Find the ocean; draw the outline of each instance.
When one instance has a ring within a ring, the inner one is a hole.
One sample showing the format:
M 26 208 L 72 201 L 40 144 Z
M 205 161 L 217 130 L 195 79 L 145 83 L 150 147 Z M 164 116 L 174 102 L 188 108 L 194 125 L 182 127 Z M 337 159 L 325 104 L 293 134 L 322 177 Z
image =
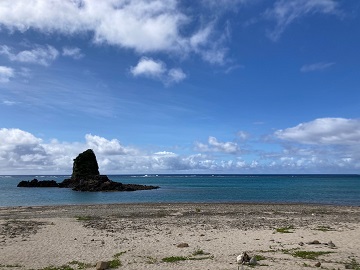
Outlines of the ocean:
M 139 184 L 160 186 L 160 189 L 130 192 L 77 192 L 70 189 L 50 188 L 18 188 L 17 183 L 23 180 L 31 180 L 35 178 L 39 180 L 55 180 L 59 183 L 70 175 L 41 176 L 29 175 L 31 176 L 0 176 L 0 207 L 15 206 L 69 205 L 80 204 L 136 203 L 179 203 L 183 202 L 192 203 L 296 203 L 315 204 L 360 206 L 360 175 L 108 175 L 110 179 L 117 182 Z

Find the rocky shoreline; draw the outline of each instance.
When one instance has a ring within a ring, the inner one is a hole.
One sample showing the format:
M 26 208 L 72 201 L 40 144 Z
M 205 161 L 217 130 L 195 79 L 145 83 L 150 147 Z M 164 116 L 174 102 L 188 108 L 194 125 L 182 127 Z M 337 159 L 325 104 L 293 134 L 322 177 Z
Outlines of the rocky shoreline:
M 71 179 L 66 179 L 62 182 L 58 183 L 54 180 L 42 180 L 40 181 L 36 179 L 31 180 L 27 181 L 21 181 L 16 187 L 33 188 L 42 188 L 46 187 L 57 188 L 71 188 L 75 191 L 91 192 L 108 191 L 128 191 L 147 190 L 158 189 L 158 186 L 154 186 L 134 184 L 125 184 L 113 181 L 107 178 L 109 177 L 105 176 L 99 175 L 101 176 L 96 176 L 92 179 L 85 182 L 81 182 L 78 184 L 73 184 Z

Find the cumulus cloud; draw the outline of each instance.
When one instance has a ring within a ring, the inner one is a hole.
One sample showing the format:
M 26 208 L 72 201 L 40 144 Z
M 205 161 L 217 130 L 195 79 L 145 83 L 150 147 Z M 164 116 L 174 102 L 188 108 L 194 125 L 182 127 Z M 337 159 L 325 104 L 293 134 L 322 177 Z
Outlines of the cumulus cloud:
M 10 129 L 2 128 L 0 131 L 0 169 L 3 173 L 24 174 L 35 174 L 42 173 L 55 174 L 53 173 L 64 174 L 71 173 L 73 159 L 81 152 L 89 148 L 95 150 L 101 173 L 121 173 L 178 172 L 187 172 L 225 169 L 234 166 L 233 162 L 216 161 L 202 154 L 182 156 L 172 152 L 167 151 L 163 151 L 151 153 L 141 151 L 132 147 L 122 145 L 117 139 L 113 139 L 109 140 L 100 136 L 87 134 L 83 142 L 60 142 L 55 139 L 46 142 L 30 133 L 19 129 Z
M 271 31 L 268 32 L 268 37 L 274 41 L 278 40 L 283 33 L 291 24 L 305 16 L 319 13 L 320 14 L 328 14 L 330 15 L 339 13 L 338 8 L 338 3 L 333 0 L 279 0 L 275 2 L 273 7 L 265 12 L 265 16 L 269 19 L 274 20 L 276 24 L 275 28 Z
M 108 140 L 102 137 L 94 135 L 88 134 L 85 137 L 88 147 L 93 149 L 94 151 L 104 155 L 124 155 L 129 154 L 135 152 L 135 150 L 128 147 L 123 147 L 117 139 Z
M 35 48 L 28 50 L 21 51 L 17 53 L 13 53 L 13 49 L 5 45 L 1 45 L 3 46 L 0 46 L 0 54 L 7 56 L 11 61 L 21 62 L 24 63 L 39 64 L 45 66 L 49 66 L 51 62 L 52 62 L 58 57 L 59 53 L 55 48 L 49 45 L 43 46 L 35 46 Z
M 19 172 L 27 167 L 36 168 L 40 168 L 42 164 L 46 164 L 46 154 L 44 150 L 41 146 L 41 140 L 37 138 L 30 133 L 17 129 L 8 129 L 4 128 L 0 130 L 0 167 L 2 171 L 7 170 L 10 168 L 19 170 Z
M 173 152 L 165 151 L 150 153 L 139 150 L 132 147 L 122 145 L 117 139 L 107 139 L 96 135 L 86 134 L 84 142 L 60 142 L 55 139 L 46 142 L 30 133 L 19 129 L 10 129 L 2 128 L 0 131 L 0 168 L 3 173 L 26 174 L 49 173 L 67 174 L 71 172 L 73 159 L 81 152 L 89 148 L 94 149 L 102 173 L 148 173 L 154 172 L 158 173 L 177 172 L 207 172 L 210 170 L 225 170 L 238 168 L 240 166 L 245 167 L 245 163 L 220 160 L 216 160 L 203 154 L 193 154 L 181 156 Z M 210 144 L 222 151 L 231 151 L 231 145 L 227 143 L 220 143 L 215 139 L 210 139 Z
M 177 83 L 185 79 L 186 75 L 180 68 L 176 68 L 168 69 L 165 64 L 165 63 L 159 60 L 155 60 L 151 58 L 144 57 L 140 59 L 140 60 L 136 66 L 130 68 L 130 71 L 133 76 L 136 77 L 142 76 L 145 77 L 162 81 L 165 84 Z
M 240 152 L 239 145 L 238 147 L 237 143 L 231 142 L 220 142 L 214 137 L 210 136 L 208 139 L 208 143 L 206 144 L 205 144 L 198 142 L 195 145 L 195 147 L 198 151 L 203 152 L 219 152 L 231 154 L 235 154 Z
M 169 70 L 167 76 L 167 81 L 172 82 L 178 83 L 179 82 L 185 79 L 186 79 L 187 75 L 181 70 L 183 69 L 177 68 L 173 68 Z
M 45 33 L 58 33 L 66 35 L 74 35 L 80 33 L 92 33 L 94 43 L 104 43 L 124 48 L 129 48 L 141 53 L 169 51 L 185 54 L 197 50 L 191 40 L 193 35 L 204 32 L 200 29 L 196 34 L 182 35 L 182 28 L 189 24 L 192 20 L 191 16 L 187 16 L 180 8 L 178 0 L 155 0 L 151 1 L 145 0 L 128 1 L 118 0 L 56 0 L 52 1 L 36 0 L 2 0 L 0 4 L 0 25 L 12 31 L 19 31 L 24 32 L 31 29 Z M 210 44 L 215 40 L 206 40 L 207 34 L 202 42 Z M 207 25 L 202 28 L 207 30 Z
M 0 83 L 6 83 L 10 81 L 10 79 L 14 77 L 15 75 L 15 73 L 13 69 L 9 67 L 4 66 L 0 66 Z
M 89 148 L 94 150 L 98 160 L 100 172 L 106 174 L 133 173 L 270 173 L 356 173 L 360 168 L 359 120 L 353 119 L 331 118 L 322 118 L 290 128 L 282 130 L 278 130 L 275 134 L 283 143 L 274 147 L 268 146 L 273 151 L 255 150 L 243 152 L 241 157 L 232 154 L 240 153 L 239 146 L 232 142 L 220 142 L 214 137 L 209 137 L 208 143 L 195 143 L 196 150 L 203 153 L 189 153 L 181 155 L 175 152 L 165 150 L 153 152 L 120 143 L 117 138 L 109 139 L 97 135 L 85 134 L 84 140 L 73 142 L 61 142 L 56 139 L 46 141 L 26 131 L 18 129 L 0 128 L 0 171 L 4 174 L 71 174 L 73 159 L 80 153 Z M 219 153 L 227 155 L 212 155 L 215 153 Z
M 63 56 L 67 56 L 77 60 L 83 58 L 84 56 L 85 55 L 81 53 L 81 49 L 77 47 L 64 47 L 62 53 Z
M 319 71 L 330 68 L 330 67 L 334 65 L 336 63 L 330 62 L 318 62 L 320 63 L 316 63 L 305 65 L 303 65 L 300 70 L 302 72 L 308 72 Z
M 276 131 L 275 136 L 283 140 L 291 141 L 306 144 L 333 145 L 360 145 L 360 119 L 330 118 L 320 118 L 312 121 L 300 124 L 294 127 Z
M 28 132 L 20 130 L 21 129 L 11 129 L 4 128 L 0 129 L 0 141 L 2 142 L 0 146 L 2 150 L 5 148 L 10 149 L 8 148 L 13 148 L 20 145 L 37 145 L 41 143 L 41 139 L 36 138 L 35 136 Z
M 155 78 L 159 78 L 166 72 L 166 68 L 164 63 L 161 61 L 157 61 L 150 58 L 142 57 L 144 58 L 141 58 L 137 65 L 135 67 L 131 67 L 131 72 L 133 76 L 143 76 Z

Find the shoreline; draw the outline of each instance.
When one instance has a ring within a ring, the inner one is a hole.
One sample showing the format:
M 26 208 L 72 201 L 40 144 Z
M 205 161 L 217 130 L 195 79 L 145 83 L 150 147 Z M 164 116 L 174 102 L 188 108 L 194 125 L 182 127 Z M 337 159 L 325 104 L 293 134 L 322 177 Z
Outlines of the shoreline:
M 72 212 L 73 211 L 86 211 L 90 209 L 97 209 L 98 211 L 102 209 L 107 209 L 112 212 L 115 208 L 122 207 L 128 209 L 134 208 L 135 211 L 139 211 L 139 208 L 149 208 L 149 210 L 154 207 L 173 207 L 177 208 L 182 207 L 199 207 L 203 206 L 207 208 L 210 207 L 220 207 L 231 208 L 235 207 L 266 208 L 272 207 L 277 208 L 286 208 L 290 207 L 310 209 L 316 209 L 320 208 L 329 209 L 358 209 L 360 213 L 360 206 L 354 205 L 318 204 L 320 203 L 290 203 L 286 202 L 282 203 L 276 202 L 275 203 L 271 202 L 268 203 L 264 202 L 151 202 L 147 203 L 139 202 L 130 203 L 127 202 L 123 203 L 116 203 L 82 204 L 50 205 L 7 206 L 0 206 L 0 220 L 2 217 L 2 213 L 6 212 L 11 213 L 13 212 L 19 214 L 19 210 L 26 210 L 35 215 L 39 211 L 43 212 L 50 211 L 50 212 L 57 211 L 63 212 L 63 210 Z
M 118 260 L 122 266 L 115 267 L 121 269 L 191 269 L 220 269 L 224 270 L 237 269 L 236 258 L 244 250 L 251 256 L 258 256 L 260 269 L 302 269 L 306 266 L 313 267 L 319 262 L 324 269 L 344 269 L 346 264 L 360 263 L 360 242 L 358 238 L 360 234 L 360 206 L 342 206 L 294 204 L 210 203 L 136 203 L 134 204 L 97 204 L 77 205 L 0 207 L 0 269 L 43 269 L 52 265 L 59 270 L 64 264 L 75 270 L 83 267 L 94 270 L 97 261 L 111 261 Z M 317 255 L 316 259 L 297 257 L 298 253 Z M 183 260 L 172 262 L 163 262 L 167 258 L 182 258 Z M 246 265 L 243 269 L 251 269 Z M 178 247 L 181 243 L 185 247 Z
M 98 206 L 102 206 L 123 205 L 127 206 L 134 205 L 260 205 L 285 205 L 308 206 L 313 206 L 336 207 L 352 207 L 359 208 L 360 205 L 344 204 L 339 204 L 308 202 L 284 202 L 262 201 L 258 202 L 252 201 L 214 201 L 206 202 L 208 201 L 201 202 L 183 201 L 155 202 L 152 201 L 148 202 L 142 202 L 115 202 L 97 203 L 63 204 L 59 204 L 35 205 L 9 205 L 1 206 L 0 204 L 0 209 L 25 208 L 37 208 L 41 207 L 48 208 L 52 207 L 56 208 L 67 207 L 77 207 Z

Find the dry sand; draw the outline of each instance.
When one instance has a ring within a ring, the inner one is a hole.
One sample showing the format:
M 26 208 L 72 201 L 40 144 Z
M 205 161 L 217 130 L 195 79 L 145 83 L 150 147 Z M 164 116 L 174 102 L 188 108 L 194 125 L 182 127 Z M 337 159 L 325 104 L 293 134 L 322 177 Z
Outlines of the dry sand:
M 360 207 L 319 206 L 314 205 L 224 204 L 116 204 L 111 205 L 88 205 L 0 208 L 0 269 L 43 269 L 50 266 L 59 267 L 66 265 L 74 269 L 82 268 L 95 269 L 96 262 L 118 260 L 122 263 L 119 269 L 194 269 L 237 269 L 236 256 L 246 250 L 250 256 L 257 256 L 262 258 L 255 267 L 259 269 L 303 269 L 316 268 L 315 264 L 320 262 L 323 269 L 343 269 L 351 263 L 354 269 L 360 269 Z M 295 254 L 307 255 L 309 250 L 320 256 L 315 259 L 296 257 Z M 182 257 L 184 261 L 164 262 L 163 258 Z M 290 228 L 288 233 L 276 231 L 282 228 Z M 251 269 L 246 264 L 239 269 Z M 189 247 L 178 247 L 179 244 L 187 244 Z M 320 244 L 310 244 L 316 240 Z M 335 246 L 327 244 L 331 241 Z

